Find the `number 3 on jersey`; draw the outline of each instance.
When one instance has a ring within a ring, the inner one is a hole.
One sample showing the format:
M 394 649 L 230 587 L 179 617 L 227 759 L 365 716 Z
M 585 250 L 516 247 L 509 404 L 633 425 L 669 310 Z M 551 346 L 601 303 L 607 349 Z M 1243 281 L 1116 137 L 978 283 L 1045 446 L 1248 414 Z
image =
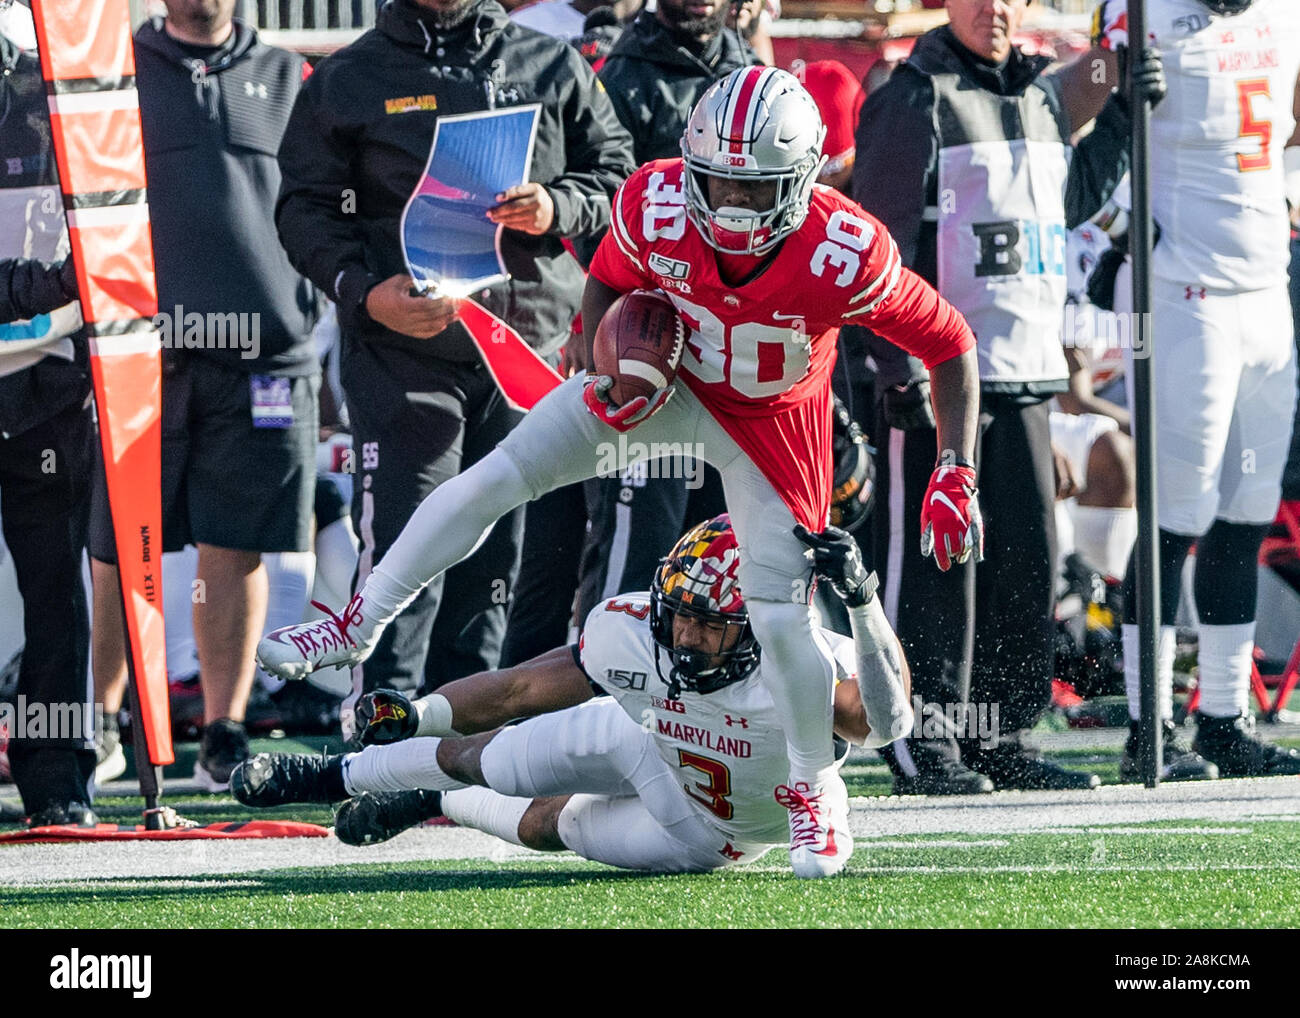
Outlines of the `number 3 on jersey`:
M 694 792 L 691 785 L 684 786 L 686 794 L 700 803 L 721 819 L 730 821 L 734 811 L 733 804 L 726 798 L 732 793 L 731 776 L 729 770 L 724 763 L 694 753 L 683 749 L 679 749 L 679 766 L 692 768 L 701 772 L 709 778 L 708 784 L 694 783 Z

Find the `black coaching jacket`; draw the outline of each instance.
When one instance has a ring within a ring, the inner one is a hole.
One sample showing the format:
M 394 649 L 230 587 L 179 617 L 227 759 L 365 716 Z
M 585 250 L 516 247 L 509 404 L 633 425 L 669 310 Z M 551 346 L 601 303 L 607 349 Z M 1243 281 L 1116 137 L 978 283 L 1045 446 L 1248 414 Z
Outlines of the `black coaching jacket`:
M 276 215 L 280 238 L 293 263 L 337 302 L 346 351 L 353 365 L 368 363 L 393 379 L 415 381 L 421 364 L 430 360 L 475 361 L 478 357 L 459 321 L 431 341 L 402 336 L 373 321 L 364 311 L 364 298 L 377 282 L 406 271 L 400 241 L 401 214 L 424 169 L 438 116 L 534 103 L 542 105 L 529 179 L 545 185 L 555 204 L 555 221 L 548 235 L 535 236 L 504 229 L 499 246 L 511 279 L 477 297 L 481 303 L 511 325 L 541 354 L 560 347 L 580 306 L 585 275 L 561 239 L 601 234 L 609 225 L 611 196 L 632 169 L 631 140 L 583 57 L 567 43 L 514 24 L 496 0 L 482 0 L 462 24 L 440 32 L 427 12 L 407 0 L 391 0 L 380 12 L 375 28 L 321 63 L 307 82 L 291 116 L 279 154 L 283 180 Z
M 642 11 L 613 47 L 600 73 L 620 120 L 632 132 L 636 164 L 681 155 L 681 140 L 690 112 L 709 86 L 732 72 L 760 61 L 733 31 L 723 30 L 698 51 L 688 48 L 650 11 Z
M 941 154 L 947 149 L 974 141 L 1011 145 L 1025 139 L 1068 147 L 1070 131 L 1057 81 L 1042 74 L 1051 61 L 1013 49 L 1010 58 L 999 68 L 980 60 L 958 42 L 948 25 L 925 33 L 888 82 L 870 95 L 863 108 L 856 135 L 857 158 L 853 176 L 853 193 L 861 205 L 884 222 L 897 243 L 903 263 L 938 288 Z M 1065 227 L 1072 228 L 1096 211 L 1127 170 L 1128 113 L 1113 95 L 1097 118 L 1094 129 L 1075 149 L 1062 195 Z M 893 345 L 868 333 L 868 346 L 877 364 L 879 389 L 926 378 L 924 366 Z M 1065 387 L 1054 379 L 1040 384 L 996 385 L 997 391 L 1022 391 L 1030 400 Z M 978 137 L 972 137 L 972 123 L 978 126 Z M 943 196 L 961 206 L 960 198 Z

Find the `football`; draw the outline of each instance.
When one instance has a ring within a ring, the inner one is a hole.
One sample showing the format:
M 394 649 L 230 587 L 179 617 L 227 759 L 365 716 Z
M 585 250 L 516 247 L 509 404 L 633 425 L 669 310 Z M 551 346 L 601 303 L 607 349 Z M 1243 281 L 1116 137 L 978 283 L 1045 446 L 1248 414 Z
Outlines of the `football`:
M 619 407 L 640 396 L 650 397 L 659 389 L 672 384 L 679 364 L 685 339 L 685 326 L 668 297 L 660 291 L 636 290 L 622 296 L 611 305 L 598 325 L 593 351 L 594 367 L 598 374 L 608 375 L 615 380 L 608 396 Z

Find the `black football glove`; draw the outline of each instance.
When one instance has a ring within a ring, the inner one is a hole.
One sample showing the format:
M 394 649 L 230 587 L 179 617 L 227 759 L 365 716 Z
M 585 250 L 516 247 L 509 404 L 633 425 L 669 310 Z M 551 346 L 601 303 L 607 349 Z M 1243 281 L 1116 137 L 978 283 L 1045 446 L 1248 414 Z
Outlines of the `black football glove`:
M 390 744 L 414 737 L 418 727 L 418 717 L 414 706 L 408 698 L 397 691 L 381 689 L 362 696 L 355 709 L 355 742 L 361 746 Z
M 876 574 L 866 569 L 857 543 L 850 534 L 832 525 L 819 534 L 813 534 L 801 525 L 796 525 L 793 532 L 798 539 L 808 547 L 817 574 L 828 581 L 841 599 L 851 608 L 868 604 L 874 596 L 878 581 Z
M 935 428 L 936 424 L 930 398 L 930 383 L 927 379 L 905 385 L 888 387 L 884 391 L 882 400 L 885 419 L 890 428 L 906 431 L 927 428 Z
M 1145 98 L 1153 111 L 1167 93 L 1167 84 L 1159 51 L 1151 48 L 1146 48 L 1138 52 L 1128 50 L 1120 57 L 1121 75 L 1119 94 L 1130 114 L 1136 101 Z

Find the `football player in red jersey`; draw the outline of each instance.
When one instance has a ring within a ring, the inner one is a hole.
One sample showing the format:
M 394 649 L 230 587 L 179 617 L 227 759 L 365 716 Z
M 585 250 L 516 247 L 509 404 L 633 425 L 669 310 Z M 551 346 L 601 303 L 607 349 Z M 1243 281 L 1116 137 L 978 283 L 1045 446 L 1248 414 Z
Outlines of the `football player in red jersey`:
M 941 455 L 924 502 L 921 541 L 941 569 L 981 552 L 981 530 L 972 460 L 979 393 L 973 336 L 960 314 L 900 262 L 895 244 L 879 221 L 831 189 L 815 186 L 824 130 L 814 101 L 791 75 L 769 67 L 740 69 L 711 87 L 693 111 L 683 142 L 683 158 L 649 163 L 631 176 L 616 196 L 613 223 L 593 261 L 582 308 L 589 359 L 597 323 L 620 294 L 642 287 L 663 289 L 691 330 L 676 381 L 650 397 L 612 405 L 609 376 L 576 376 L 550 393 L 491 455 L 429 496 L 345 611 L 325 621 L 278 629 L 259 644 L 258 659 L 267 670 L 288 678 L 364 660 L 384 627 L 434 576 L 468 555 L 501 514 L 556 487 L 594 476 L 601 464 L 626 463 L 687 442 L 722 473 L 753 630 L 767 662 L 765 683 L 786 728 L 789 786 L 801 799 L 791 806 L 791 863 L 798 876 L 824 877 L 841 871 L 853 848 L 847 825 L 847 792 L 834 766 L 831 735 L 833 662 L 810 611 L 812 566 L 793 528 L 821 531 L 827 517 L 831 475 L 831 388 L 837 331 L 842 322 L 860 322 L 917 356 L 930 368 Z M 619 438 L 635 426 L 636 442 Z

